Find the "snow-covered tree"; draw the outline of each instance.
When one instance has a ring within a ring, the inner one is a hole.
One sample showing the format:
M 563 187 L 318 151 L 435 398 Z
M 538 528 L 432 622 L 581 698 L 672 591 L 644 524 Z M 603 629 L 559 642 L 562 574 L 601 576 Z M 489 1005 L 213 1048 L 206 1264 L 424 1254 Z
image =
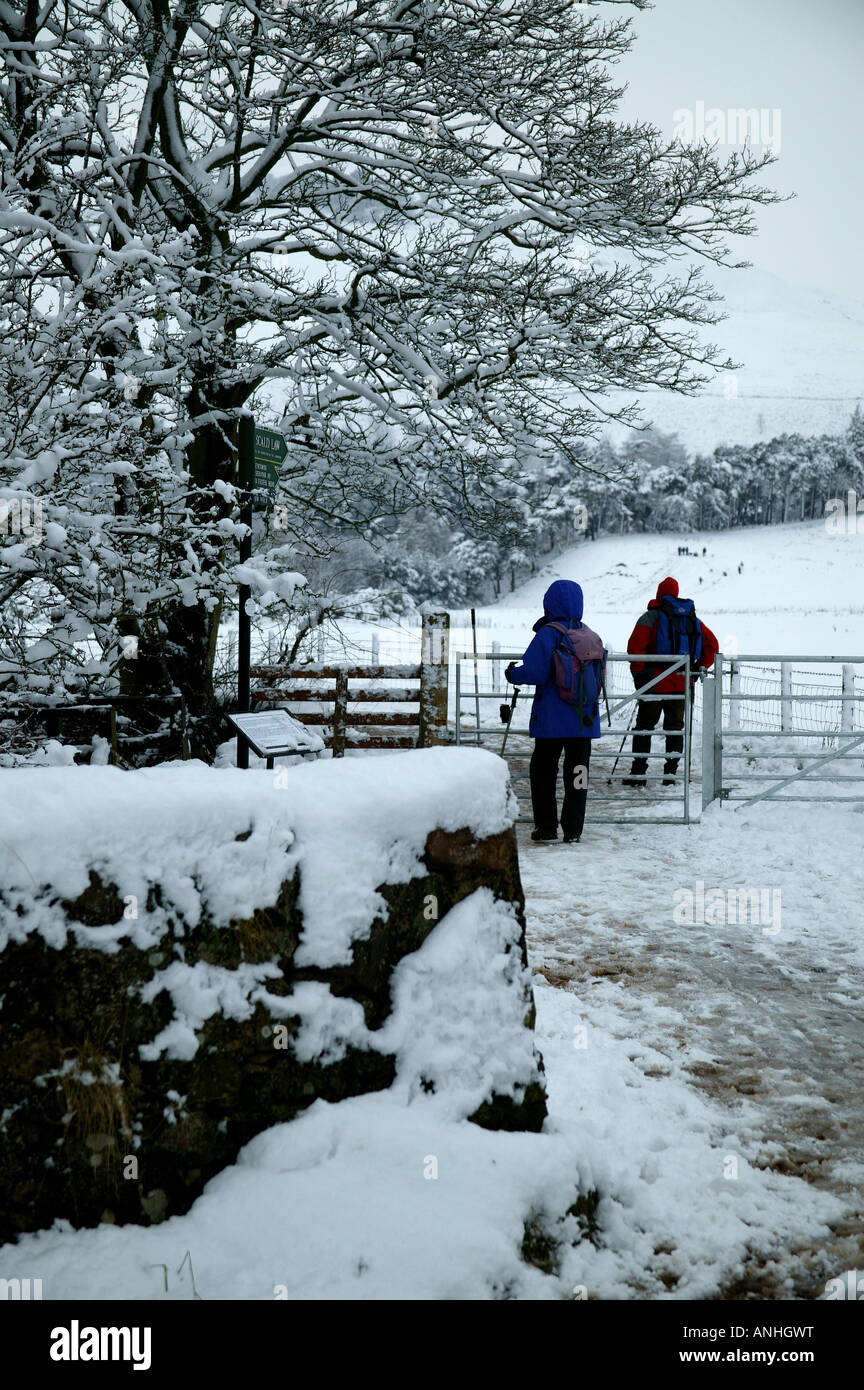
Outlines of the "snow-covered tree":
M 856 459 L 860 465 L 864 466 L 864 417 L 860 403 L 857 404 L 848 424 L 846 435 L 846 440 Z
M 663 139 L 653 127 L 619 121 L 611 69 L 632 41 L 623 3 L 575 4 L 570 0 L 224 0 L 47 0 L 19 5 L 0 0 L 0 276 L 0 456 L 4 499 L 34 494 L 45 510 L 40 544 L 5 535 L 0 601 L 23 617 L 2 655 L 5 688 L 121 679 L 129 689 L 178 689 L 207 713 L 219 613 L 237 578 L 236 422 L 250 406 L 285 432 L 289 447 L 278 494 L 290 517 L 275 549 L 246 571 L 259 595 L 291 597 L 295 554 L 319 529 L 373 530 L 381 519 L 421 505 L 446 518 L 471 512 L 476 534 L 512 501 L 522 447 L 579 465 L 610 388 L 695 390 L 719 355 L 700 339 L 717 306 L 695 272 L 658 269 L 676 256 L 725 260 L 728 234 L 752 231 L 752 205 L 773 197 L 750 182 L 766 160 Z

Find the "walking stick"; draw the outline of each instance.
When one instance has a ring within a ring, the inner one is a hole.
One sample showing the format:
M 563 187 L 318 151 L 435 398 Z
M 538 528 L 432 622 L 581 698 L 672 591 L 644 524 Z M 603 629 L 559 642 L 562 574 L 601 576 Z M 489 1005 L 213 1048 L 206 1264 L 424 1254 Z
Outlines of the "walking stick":
M 626 730 L 621 742 L 612 770 L 607 780 L 607 785 L 611 787 L 617 765 L 619 760 L 625 743 L 630 733 L 633 718 L 636 711 L 637 702 L 634 700 Z
M 509 704 L 504 703 L 499 706 L 499 711 L 500 717 L 505 726 L 504 737 L 502 741 L 501 751 L 500 755 L 503 757 L 513 713 L 515 709 L 519 691 L 518 687 L 514 687 L 514 691 Z

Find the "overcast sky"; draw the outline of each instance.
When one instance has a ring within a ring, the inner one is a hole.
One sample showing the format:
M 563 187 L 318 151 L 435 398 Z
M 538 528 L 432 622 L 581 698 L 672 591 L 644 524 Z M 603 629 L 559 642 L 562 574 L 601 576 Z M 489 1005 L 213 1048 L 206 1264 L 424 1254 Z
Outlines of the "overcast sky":
M 636 43 L 615 74 L 630 84 L 621 114 L 650 120 L 671 138 L 676 109 L 742 108 L 780 109 L 780 159 L 762 178 L 779 192 L 797 192 L 797 199 L 758 211 L 759 236 L 737 242 L 744 258 L 795 283 L 842 292 L 864 301 L 864 239 L 862 233 L 864 170 L 864 85 L 861 70 L 864 59 L 864 0 L 655 0 L 654 9 L 635 14 Z

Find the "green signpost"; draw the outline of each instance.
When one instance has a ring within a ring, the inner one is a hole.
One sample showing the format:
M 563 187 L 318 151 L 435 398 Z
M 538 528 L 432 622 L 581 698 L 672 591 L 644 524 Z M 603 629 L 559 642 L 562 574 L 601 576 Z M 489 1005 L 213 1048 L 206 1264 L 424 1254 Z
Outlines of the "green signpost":
M 251 484 L 255 490 L 275 491 L 278 479 L 278 470 L 287 453 L 287 443 L 281 434 L 273 430 L 254 426 L 254 445 Z
M 243 417 L 238 424 L 238 475 L 243 494 L 240 509 L 240 521 L 248 527 L 247 532 L 240 544 L 240 563 L 245 563 L 252 558 L 252 507 L 263 505 L 255 493 L 276 493 L 279 466 L 287 455 L 287 444 L 283 436 L 276 431 L 256 426 L 252 417 Z M 246 609 L 252 593 L 249 585 L 241 584 L 239 588 L 238 653 L 238 704 L 240 713 L 248 713 L 250 704 L 251 621 Z M 249 744 L 238 730 L 237 767 L 248 768 Z

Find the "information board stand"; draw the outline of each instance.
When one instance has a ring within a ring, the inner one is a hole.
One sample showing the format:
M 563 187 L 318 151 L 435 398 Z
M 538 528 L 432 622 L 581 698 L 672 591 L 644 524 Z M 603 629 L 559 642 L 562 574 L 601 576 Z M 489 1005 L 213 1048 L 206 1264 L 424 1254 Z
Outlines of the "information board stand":
M 295 754 L 317 756 L 325 747 L 323 739 L 313 730 L 308 728 L 285 710 L 274 710 L 257 713 L 242 712 L 226 716 L 238 733 L 237 767 L 248 767 L 248 750 L 249 746 L 260 757 L 265 759 L 268 770 L 273 768 L 274 757 Z M 246 756 L 241 762 L 241 746 Z

